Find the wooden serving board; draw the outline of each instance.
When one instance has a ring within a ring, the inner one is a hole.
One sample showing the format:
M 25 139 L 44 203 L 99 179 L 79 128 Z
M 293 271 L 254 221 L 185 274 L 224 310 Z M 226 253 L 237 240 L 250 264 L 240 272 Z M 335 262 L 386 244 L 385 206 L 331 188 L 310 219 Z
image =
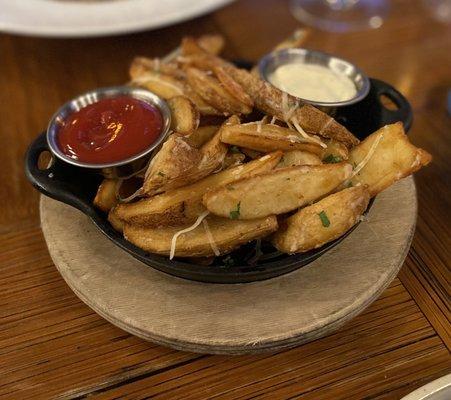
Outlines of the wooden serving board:
M 190 281 L 170 276 L 148 267 L 117 247 L 101 234 L 86 216 L 75 209 L 46 197 L 41 197 L 41 221 L 44 234 L 52 259 L 63 277 L 75 293 L 96 312 L 115 325 L 141 338 L 178 349 L 200 353 L 235 354 L 273 351 L 301 344 L 331 333 L 372 303 L 395 277 L 407 255 L 415 228 L 417 208 L 416 193 L 413 178 L 406 178 L 377 196 L 367 221 L 362 222 L 343 242 L 307 266 L 286 275 L 264 281 L 242 284 L 210 284 Z

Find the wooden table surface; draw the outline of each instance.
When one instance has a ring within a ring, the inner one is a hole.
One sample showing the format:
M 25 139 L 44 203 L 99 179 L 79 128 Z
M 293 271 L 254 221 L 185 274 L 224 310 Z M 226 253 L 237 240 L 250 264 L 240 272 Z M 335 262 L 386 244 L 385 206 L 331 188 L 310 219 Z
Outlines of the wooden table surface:
M 119 84 L 127 80 L 127 68 L 134 55 L 161 56 L 173 49 L 183 35 L 219 32 L 227 38 L 226 57 L 256 60 L 299 25 L 289 14 L 286 0 L 242 0 L 214 13 L 185 23 L 151 32 L 108 38 L 59 40 L 0 35 L 0 350 L 0 399 L 96 398 L 191 398 L 346 399 L 397 399 L 416 388 L 451 371 L 451 341 L 449 292 L 451 248 L 450 222 L 451 174 L 450 117 L 446 111 L 446 96 L 451 87 L 451 27 L 434 20 L 419 1 L 396 1 L 385 25 L 379 30 L 338 35 L 312 31 L 305 46 L 338 54 L 356 63 L 371 76 L 385 80 L 399 89 L 412 103 L 415 114 L 411 140 L 434 155 L 433 163 L 417 175 L 419 207 L 418 225 L 412 247 L 399 275 L 381 297 L 364 312 L 333 335 L 287 351 L 259 356 L 212 356 L 184 353 L 143 341 L 113 326 L 94 313 L 71 292 L 52 264 L 40 228 L 38 210 L 39 195 L 26 181 L 23 171 L 23 154 L 31 139 L 45 128 L 50 116 L 61 103 L 90 88 Z

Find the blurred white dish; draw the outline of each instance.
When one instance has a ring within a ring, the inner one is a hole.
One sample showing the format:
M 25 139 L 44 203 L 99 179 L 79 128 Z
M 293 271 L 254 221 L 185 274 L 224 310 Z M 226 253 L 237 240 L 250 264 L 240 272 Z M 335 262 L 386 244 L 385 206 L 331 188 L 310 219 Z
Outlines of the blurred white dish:
M 75 37 L 98 36 L 133 32 L 166 26 L 210 12 L 229 3 L 234 0 L 100 0 L 83 1 L 77 0 L 0 0 L 0 31 L 33 36 L 62 37 Z
M 413 392 L 402 398 L 401 400 L 447 400 L 451 399 L 451 374 L 449 374 L 433 381 L 419 388 Z

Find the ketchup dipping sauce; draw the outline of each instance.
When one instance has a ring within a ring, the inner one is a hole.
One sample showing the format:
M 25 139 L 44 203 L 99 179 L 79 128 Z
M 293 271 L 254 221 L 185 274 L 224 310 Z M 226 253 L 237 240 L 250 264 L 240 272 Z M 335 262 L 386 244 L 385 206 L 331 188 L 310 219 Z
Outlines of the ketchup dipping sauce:
M 69 115 L 60 128 L 57 135 L 57 144 L 62 153 L 71 159 L 90 164 L 101 164 L 117 162 L 128 159 L 143 152 L 159 139 L 163 129 L 163 118 L 159 109 L 155 106 L 130 96 L 120 95 L 116 97 L 104 98 Z

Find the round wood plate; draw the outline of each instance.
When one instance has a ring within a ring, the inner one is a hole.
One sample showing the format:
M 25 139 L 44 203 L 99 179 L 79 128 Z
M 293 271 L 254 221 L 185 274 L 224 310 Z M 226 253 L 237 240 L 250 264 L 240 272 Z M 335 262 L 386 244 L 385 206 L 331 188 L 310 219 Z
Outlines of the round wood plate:
M 395 277 L 407 254 L 415 228 L 417 205 L 414 181 L 411 177 L 401 181 L 377 196 L 367 220 L 363 222 L 340 244 L 307 266 L 285 275 L 264 281 L 242 284 L 210 284 L 190 281 L 170 276 L 148 267 L 117 247 L 99 232 L 85 215 L 71 207 L 46 197 L 41 198 L 41 221 L 44 234 L 52 259 L 63 277 L 78 297 L 104 318 L 124 330 L 147 340 L 182 350 L 201 353 L 230 354 L 254 353 L 279 350 L 307 342 L 331 333 L 373 302 Z

